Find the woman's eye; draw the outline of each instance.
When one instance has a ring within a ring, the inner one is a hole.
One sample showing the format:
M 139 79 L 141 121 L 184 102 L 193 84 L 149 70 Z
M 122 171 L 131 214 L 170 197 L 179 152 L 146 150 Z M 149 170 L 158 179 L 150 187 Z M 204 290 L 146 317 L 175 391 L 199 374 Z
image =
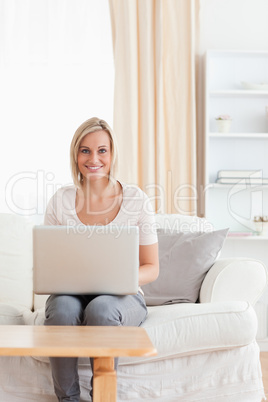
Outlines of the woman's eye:
M 103 153 L 107 152 L 107 150 L 103 148 L 103 149 L 98 150 L 100 151 L 98 152 Z
M 81 152 L 84 153 L 89 153 L 89 150 L 87 149 L 81 149 Z

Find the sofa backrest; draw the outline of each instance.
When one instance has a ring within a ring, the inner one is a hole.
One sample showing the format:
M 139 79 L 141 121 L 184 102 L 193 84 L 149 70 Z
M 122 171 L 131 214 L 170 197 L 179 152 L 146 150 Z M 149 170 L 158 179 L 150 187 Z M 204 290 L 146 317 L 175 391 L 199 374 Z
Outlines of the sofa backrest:
M 21 309 L 31 309 L 33 305 L 33 292 L 32 269 L 32 229 L 33 225 L 31 221 L 22 216 L 4 213 L 0 213 L 0 302 L 3 303 L 16 305 Z

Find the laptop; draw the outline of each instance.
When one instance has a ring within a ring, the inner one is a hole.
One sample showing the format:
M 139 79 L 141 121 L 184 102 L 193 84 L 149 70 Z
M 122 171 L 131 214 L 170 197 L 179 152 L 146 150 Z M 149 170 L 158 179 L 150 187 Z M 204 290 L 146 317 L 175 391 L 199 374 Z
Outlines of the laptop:
M 139 250 L 139 228 L 135 226 L 91 226 L 81 225 L 79 226 L 34 226 L 33 231 L 33 285 L 35 294 L 100 294 L 121 295 L 136 294 L 138 290 Z

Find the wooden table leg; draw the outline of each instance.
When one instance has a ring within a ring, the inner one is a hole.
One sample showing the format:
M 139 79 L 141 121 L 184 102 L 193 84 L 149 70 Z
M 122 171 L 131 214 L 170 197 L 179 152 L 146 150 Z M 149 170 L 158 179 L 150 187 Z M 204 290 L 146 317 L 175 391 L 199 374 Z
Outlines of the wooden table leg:
M 110 357 L 95 357 L 94 360 L 94 365 L 93 388 L 93 402 L 116 402 L 117 396 L 116 372 L 114 369 L 114 358 Z

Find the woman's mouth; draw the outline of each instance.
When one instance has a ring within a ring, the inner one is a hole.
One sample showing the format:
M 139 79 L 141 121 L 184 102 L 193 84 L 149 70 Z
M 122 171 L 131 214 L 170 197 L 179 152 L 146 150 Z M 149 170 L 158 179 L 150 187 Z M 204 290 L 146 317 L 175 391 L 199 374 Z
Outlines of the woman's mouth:
M 96 172 L 97 171 L 103 167 L 103 165 L 101 166 L 93 166 L 85 165 L 88 170 L 92 172 Z

